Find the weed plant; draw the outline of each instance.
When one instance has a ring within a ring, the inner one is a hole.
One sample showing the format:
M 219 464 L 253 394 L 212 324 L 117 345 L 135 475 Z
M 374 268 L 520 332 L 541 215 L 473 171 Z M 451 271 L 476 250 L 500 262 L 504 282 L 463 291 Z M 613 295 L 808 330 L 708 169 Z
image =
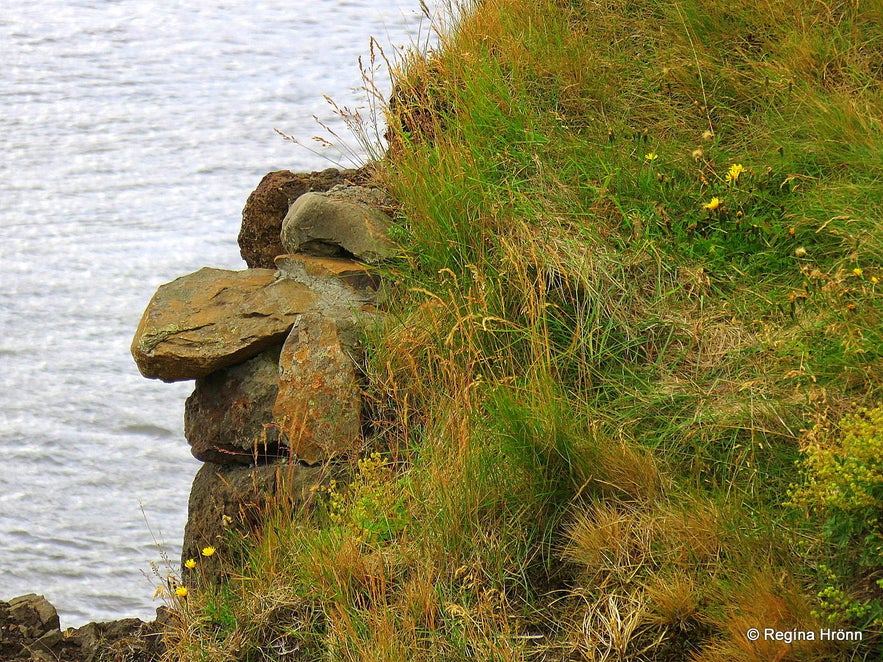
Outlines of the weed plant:
M 372 437 L 352 483 L 324 494 L 325 507 L 299 518 L 275 509 L 239 574 L 222 587 L 192 595 L 174 659 L 299 660 L 881 660 L 880 431 L 883 263 L 883 6 L 878 2 L 485 0 L 467 5 L 438 30 L 439 44 L 393 63 L 394 94 L 387 108 L 389 150 L 377 168 L 380 181 L 400 203 L 395 232 L 401 257 L 383 270 L 390 296 L 385 324 L 369 333 L 366 375 Z M 862 641 L 821 641 L 823 628 L 862 633 Z M 746 637 L 750 627 L 788 633 L 788 640 Z

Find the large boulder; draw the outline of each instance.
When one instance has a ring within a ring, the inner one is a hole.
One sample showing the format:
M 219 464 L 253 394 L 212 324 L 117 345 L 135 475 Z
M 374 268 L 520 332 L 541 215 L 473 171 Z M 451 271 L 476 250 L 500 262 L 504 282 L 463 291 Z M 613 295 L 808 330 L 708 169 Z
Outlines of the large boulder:
M 395 256 L 396 248 L 388 236 L 392 220 L 383 210 L 388 208 L 389 200 L 381 190 L 362 187 L 346 186 L 335 188 L 326 193 L 305 193 L 292 204 L 282 223 L 281 242 L 287 253 L 304 253 L 321 257 L 351 257 L 369 263 L 377 263 Z
M 353 453 L 359 449 L 361 438 L 361 398 L 353 359 L 342 344 L 337 322 L 316 312 L 299 316 L 284 344 L 280 358 L 280 377 L 279 390 L 273 413 L 282 434 L 282 441 L 299 461 L 312 464 Z
M 130 350 L 143 376 L 169 382 L 200 378 L 222 368 L 243 362 L 284 339 L 299 314 L 311 309 L 317 297 L 307 286 L 287 278 L 277 279 L 276 271 L 265 269 L 238 271 L 204 268 L 160 287 L 148 305 L 136 333 Z
M 210 583 L 220 580 L 224 567 L 229 568 L 233 551 L 229 545 L 231 529 L 245 534 L 259 527 L 272 504 L 284 503 L 286 508 L 292 512 L 310 501 L 316 488 L 328 478 L 328 467 L 306 467 L 294 462 L 279 462 L 251 467 L 236 467 L 205 463 L 197 473 L 191 488 L 182 552 L 182 579 L 187 586 L 201 582 Z M 183 564 L 189 559 L 195 559 L 196 565 L 192 571 Z M 208 557 L 201 552 L 209 546 L 215 551 Z
M 239 365 L 223 369 L 196 380 L 195 390 L 186 400 L 184 418 L 185 435 L 191 447 L 192 454 L 199 460 L 219 464 L 249 464 L 279 455 L 277 427 L 273 423 L 272 411 L 278 392 L 280 346 L 276 346 Z
M 366 177 L 366 170 L 339 170 L 330 168 L 319 172 L 296 174 L 286 170 L 268 173 L 250 195 L 242 212 L 242 223 L 238 239 L 242 257 L 250 268 L 273 268 L 273 257 L 284 252 L 280 238 L 282 222 L 291 204 L 303 194 L 312 191 L 327 191 L 333 187 L 345 183 L 361 183 Z

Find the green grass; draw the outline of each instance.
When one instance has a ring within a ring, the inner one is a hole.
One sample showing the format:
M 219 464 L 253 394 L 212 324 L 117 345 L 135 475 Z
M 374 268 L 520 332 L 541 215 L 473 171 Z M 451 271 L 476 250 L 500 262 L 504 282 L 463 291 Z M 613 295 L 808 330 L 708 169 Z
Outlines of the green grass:
M 439 48 L 405 58 L 395 69 L 396 101 L 387 109 L 393 144 L 377 175 L 400 204 L 396 230 L 402 258 L 384 269 L 391 296 L 387 324 L 369 334 L 367 376 L 375 436 L 352 484 L 324 494 L 325 507 L 295 520 L 272 512 L 248 562 L 225 588 L 192 595 L 172 648 L 176 659 L 456 660 L 872 660 L 881 655 L 881 568 L 842 553 L 853 529 L 868 537 L 866 510 L 831 528 L 844 513 L 788 501 L 791 485 L 819 484 L 807 460 L 817 448 L 837 448 L 843 414 L 881 402 L 883 303 L 883 6 L 878 2 L 613 2 L 486 0 L 440 30 Z M 863 631 L 862 643 L 748 642 L 747 627 L 815 630 L 823 625 Z

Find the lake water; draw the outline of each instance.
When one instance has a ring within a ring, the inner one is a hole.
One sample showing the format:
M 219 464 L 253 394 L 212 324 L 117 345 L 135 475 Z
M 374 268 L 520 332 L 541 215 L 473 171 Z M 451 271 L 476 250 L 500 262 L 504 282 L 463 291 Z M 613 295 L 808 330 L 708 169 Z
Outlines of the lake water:
M 323 98 L 323 93 L 350 107 L 360 104 L 358 56 L 367 57 L 371 34 L 390 52 L 426 35 L 416 0 L 359 0 L 167 2 L 156 0 L 53 0 L 26 4 L 1 1 L 0 22 L 0 378 L 0 600 L 28 592 L 44 593 L 61 611 L 62 627 L 129 616 L 151 619 L 157 605 L 148 576 L 161 542 L 174 564 L 178 560 L 190 483 L 198 467 L 183 437 L 183 404 L 193 384 L 164 384 L 141 378 L 129 354 L 129 344 L 144 308 L 158 285 L 203 266 L 243 269 L 236 242 L 243 204 L 264 173 L 279 169 L 302 171 L 354 163 L 329 150 L 324 158 L 280 139 L 274 128 L 306 141 L 322 132 L 312 117 L 316 115 L 346 139 L 348 134 Z

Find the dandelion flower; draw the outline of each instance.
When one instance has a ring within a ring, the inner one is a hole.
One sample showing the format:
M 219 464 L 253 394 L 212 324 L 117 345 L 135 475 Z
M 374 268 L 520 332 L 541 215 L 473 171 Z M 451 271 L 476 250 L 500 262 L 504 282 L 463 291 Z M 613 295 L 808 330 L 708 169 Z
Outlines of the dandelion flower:
M 179 586 L 181 587 L 176 588 L 175 593 L 177 597 L 183 598 L 187 596 L 188 595 L 188 591 L 187 587 L 183 586 Z
M 645 160 L 652 162 L 653 161 L 657 159 L 658 159 L 658 154 L 655 152 L 650 152 L 645 155 Z
M 206 557 L 210 557 L 215 554 L 216 550 L 213 546 L 206 546 L 208 547 L 204 547 L 201 551 L 202 555 Z
M 703 208 L 708 211 L 714 211 L 718 209 L 721 205 L 721 200 L 717 197 L 713 197 L 709 202 L 703 205 Z
M 870 279 L 871 283 L 874 284 L 878 284 L 879 280 L 876 276 L 872 276 Z
M 186 568 L 191 569 L 195 568 L 197 564 L 195 559 L 191 558 L 190 558 L 186 560 L 184 564 Z
M 863 273 L 863 269 L 856 267 L 858 268 L 854 268 L 852 272 L 855 276 L 860 277 L 861 277 Z
M 746 170 L 742 164 L 734 164 L 730 166 L 730 167 L 726 176 L 726 182 L 734 182 L 738 181 L 739 177 Z

